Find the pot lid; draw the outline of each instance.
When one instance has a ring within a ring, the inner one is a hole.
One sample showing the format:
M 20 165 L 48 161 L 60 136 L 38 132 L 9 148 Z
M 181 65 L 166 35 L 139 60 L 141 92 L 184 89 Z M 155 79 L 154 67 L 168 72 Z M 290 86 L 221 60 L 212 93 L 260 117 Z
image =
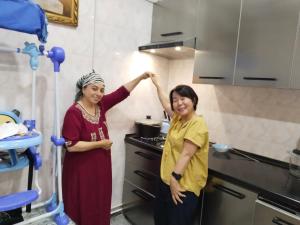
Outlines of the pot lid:
M 146 116 L 146 117 L 145 119 L 137 120 L 134 122 L 146 125 L 160 125 L 161 123 L 160 121 L 154 120 L 151 119 L 151 116 Z

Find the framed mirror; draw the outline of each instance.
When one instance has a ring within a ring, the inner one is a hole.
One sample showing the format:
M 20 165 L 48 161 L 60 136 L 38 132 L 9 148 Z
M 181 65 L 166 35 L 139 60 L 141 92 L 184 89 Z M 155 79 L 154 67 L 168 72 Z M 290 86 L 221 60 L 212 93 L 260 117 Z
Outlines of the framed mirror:
M 51 22 L 63 24 L 71 26 L 77 26 L 78 24 L 78 16 L 79 0 L 35 0 L 37 4 L 39 4 L 45 11 L 49 22 Z

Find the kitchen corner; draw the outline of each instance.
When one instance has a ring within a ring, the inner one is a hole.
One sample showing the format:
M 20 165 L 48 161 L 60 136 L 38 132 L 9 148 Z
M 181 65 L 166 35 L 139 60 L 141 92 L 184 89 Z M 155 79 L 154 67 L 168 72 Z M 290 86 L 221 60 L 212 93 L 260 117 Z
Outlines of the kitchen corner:
M 221 153 L 215 151 L 211 148 L 209 154 L 209 177 L 207 185 L 199 199 L 203 204 L 199 210 L 198 218 L 194 224 L 214 225 L 223 223 L 226 224 L 240 224 L 247 225 L 249 224 L 262 225 L 270 224 L 275 217 L 288 222 L 283 224 L 291 224 L 296 225 L 300 224 L 300 180 L 290 174 L 287 163 L 238 150 Z M 142 165 L 134 171 L 142 171 L 142 173 L 129 174 L 128 164 L 136 163 L 131 158 L 126 158 L 126 165 L 125 180 L 129 180 L 135 187 L 138 190 L 145 195 L 152 196 L 143 203 L 135 200 L 131 202 L 132 206 L 127 208 L 124 212 L 124 215 L 132 219 L 132 212 L 137 208 L 142 209 L 141 205 L 149 203 L 148 207 L 151 207 L 152 201 L 155 196 L 155 192 L 149 186 L 149 182 L 153 184 L 153 179 L 157 179 L 159 175 L 159 166 L 157 157 L 161 156 L 163 140 L 144 140 L 134 134 L 130 134 L 125 136 L 126 150 L 126 154 L 134 148 L 133 155 L 143 151 L 142 156 L 148 158 L 148 163 Z M 276 213 L 272 218 L 256 219 L 261 214 L 259 210 L 261 206 L 268 205 Z M 252 160 L 236 152 L 244 154 L 259 161 L 259 162 Z M 149 221 L 143 224 L 151 224 L 151 216 L 148 216 Z M 148 208 L 148 215 L 152 215 L 151 209 Z M 134 180 L 135 175 L 140 181 Z M 267 223 L 263 224 L 262 221 L 267 221 Z M 124 190 L 123 196 L 127 194 Z M 154 167 L 156 172 L 152 172 Z M 151 177 L 146 175 L 151 173 Z M 153 159 L 156 163 L 152 164 Z M 155 155 L 155 161 L 152 155 Z M 277 215 L 278 211 L 280 215 Z

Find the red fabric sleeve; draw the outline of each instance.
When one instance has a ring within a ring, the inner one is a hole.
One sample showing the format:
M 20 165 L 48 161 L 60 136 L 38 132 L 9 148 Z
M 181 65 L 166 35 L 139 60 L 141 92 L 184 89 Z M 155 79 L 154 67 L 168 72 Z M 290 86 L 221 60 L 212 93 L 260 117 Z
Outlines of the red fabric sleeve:
M 82 118 L 80 111 L 77 110 L 73 108 L 70 108 L 66 113 L 64 119 L 62 131 L 62 135 L 65 139 L 66 143 L 65 143 L 67 147 L 70 147 L 76 144 L 80 139 L 81 128 Z
M 130 94 L 130 92 L 123 86 L 122 86 L 113 92 L 107 95 L 103 96 L 102 100 L 101 101 L 102 106 L 104 111 L 106 112 L 107 111 L 115 105 L 127 98 Z

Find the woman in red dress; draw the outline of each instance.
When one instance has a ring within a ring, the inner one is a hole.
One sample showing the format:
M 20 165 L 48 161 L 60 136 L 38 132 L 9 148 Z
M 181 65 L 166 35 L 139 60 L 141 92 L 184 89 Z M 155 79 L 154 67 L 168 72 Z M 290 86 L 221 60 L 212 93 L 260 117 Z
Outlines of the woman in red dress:
M 140 81 L 149 77 L 150 73 L 146 72 L 133 80 L 120 87 L 110 94 L 104 95 L 105 84 L 101 76 L 93 71 L 93 72 L 83 76 L 77 81 L 77 92 L 74 103 L 67 111 L 65 116 L 62 130 L 62 134 L 66 141 L 67 152 L 64 159 L 63 166 L 62 182 L 63 196 L 65 207 L 65 211 L 70 218 L 78 225 L 110 225 L 110 220 L 111 200 L 112 188 L 111 147 L 112 143 L 109 138 L 105 114 L 109 109 L 129 96 L 130 92 L 135 88 Z

